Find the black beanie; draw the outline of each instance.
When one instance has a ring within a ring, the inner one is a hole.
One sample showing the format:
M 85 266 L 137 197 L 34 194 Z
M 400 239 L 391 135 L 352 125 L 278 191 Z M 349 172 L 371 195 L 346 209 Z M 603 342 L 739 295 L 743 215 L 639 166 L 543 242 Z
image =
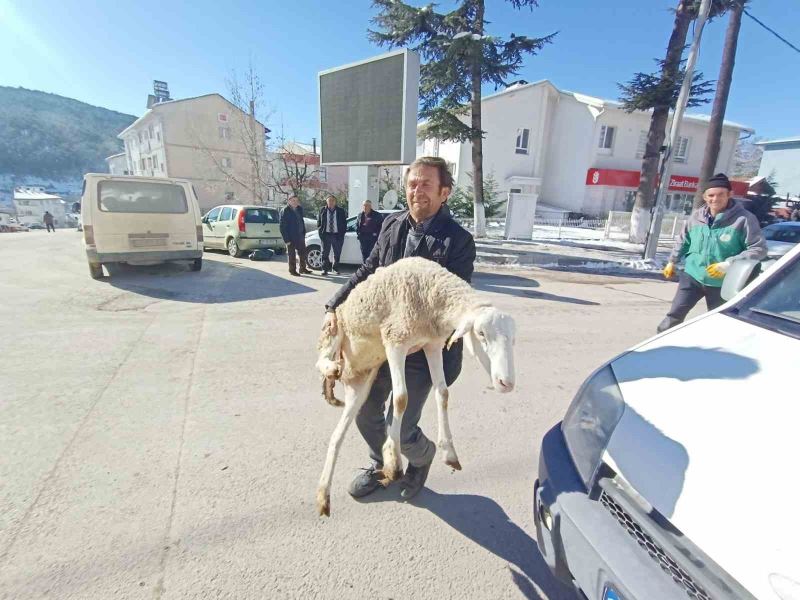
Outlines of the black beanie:
M 712 176 L 705 184 L 703 188 L 703 192 L 710 188 L 726 188 L 731 191 L 732 187 L 731 184 L 727 176 L 723 173 L 719 173 Z

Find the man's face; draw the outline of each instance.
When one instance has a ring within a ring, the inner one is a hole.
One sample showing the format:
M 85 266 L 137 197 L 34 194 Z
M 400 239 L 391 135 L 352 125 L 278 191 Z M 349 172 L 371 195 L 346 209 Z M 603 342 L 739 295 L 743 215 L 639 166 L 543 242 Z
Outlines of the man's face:
M 326 204 L 328 208 L 333 209 L 336 205 L 336 199 L 333 197 L 328 197 L 326 201 Z
M 718 214 L 726 209 L 733 192 L 723 187 L 708 188 L 704 193 L 703 197 L 712 215 Z
M 364 203 L 362 207 L 364 212 L 368 214 L 371 212 L 372 208 L 372 207 L 371 203 L 367 203 Z
M 437 168 L 427 165 L 418 165 L 409 170 L 406 185 L 406 197 L 410 214 L 415 221 L 420 222 L 436 214 L 449 195 L 451 190 L 441 186 Z
M 299 201 L 298 198 L 293 196 L 289 198 L 288 203 L 291 208 L 295 208 L 299 205 Z

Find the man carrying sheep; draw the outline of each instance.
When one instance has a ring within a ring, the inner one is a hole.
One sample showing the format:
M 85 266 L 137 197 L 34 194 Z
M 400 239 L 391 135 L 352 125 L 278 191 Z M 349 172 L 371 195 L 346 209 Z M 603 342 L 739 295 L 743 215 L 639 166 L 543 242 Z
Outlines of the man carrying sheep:
M 453 179 L 444 160 L 437 157 L 421 157 L 413 162 L 407 171 L 405 185 L 408 210 L 386 216 L 374 248 L 363 264 L 329 301 L 323 326 L 333 335 L 337 327 L 334 309 L 344 301 L 352 290 L 380 267 L 389 265 L 405 257 L 417 256 L 435 261 L 467 282 L 471 281 L 476 253 L 473 236 L 453 220 L 446 203 L 453 186 Z M 424 404 L 432 386 L 428 365 L 423 351 L 417 351 L 407 357 L 405 366 L 408 391 L 408 402 L 402 422 L 401 437 L 401 450 L 409 464 L 400 482 L 402 498 L 407 500 L 415 496 L 424 486 L 437 446 L 425 436 L 418 424 Z M 392 417 L 391 400 L 386 414 L 386 402 L 393 387 L 387 362 L 379 370 L 368 397 L 356 419 L 356 424 L 370 450 L 371 464 L 352 481 L 348 490 L 353 497 L 363 497 L 376 490 L 382 478 L 382 448 L 386 438 L 386 424 Z M 462 360 L 462 343 L 459 339 L 449 350 L 442 350 L 446 382 L 449 387 L 460 373 Z

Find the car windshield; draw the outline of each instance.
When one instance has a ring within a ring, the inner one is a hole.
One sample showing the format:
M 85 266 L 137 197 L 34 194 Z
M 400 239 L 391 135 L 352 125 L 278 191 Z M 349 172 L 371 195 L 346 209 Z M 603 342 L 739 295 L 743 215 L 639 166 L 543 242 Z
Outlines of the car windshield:
M 279 222 L 278 212 L 276 210 L 264 208 L 251 208 L 246 209 L 245 218 L 245 223 L 258 223 L 262 224 L 275 223 Z
M 795 255 L 794 259 L 784 266 L 772 276 L 754 293 L 731 310 L 734 315 L 753 323 L 787 335 L 800 338 L 800 255 Z
M 800 226 L 769 226 L 763 229 L 763 233 L 766 240 L 773 241 L 777 241 L 791 243 L 796 243 L 800 242 Z

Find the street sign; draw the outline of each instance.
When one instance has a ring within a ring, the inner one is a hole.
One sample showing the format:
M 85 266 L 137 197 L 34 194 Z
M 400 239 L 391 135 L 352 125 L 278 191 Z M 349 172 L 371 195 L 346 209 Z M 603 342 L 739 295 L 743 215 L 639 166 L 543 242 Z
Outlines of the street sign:
M 419 92 L 419 55 L 407 50 L 400 50 L 358 62 L 320 72 L 318 76 L 320 109 L 321 143 L 321 162 L 325 165 L 409 164 L 415 159 L 416 148 L 417 111 Z

